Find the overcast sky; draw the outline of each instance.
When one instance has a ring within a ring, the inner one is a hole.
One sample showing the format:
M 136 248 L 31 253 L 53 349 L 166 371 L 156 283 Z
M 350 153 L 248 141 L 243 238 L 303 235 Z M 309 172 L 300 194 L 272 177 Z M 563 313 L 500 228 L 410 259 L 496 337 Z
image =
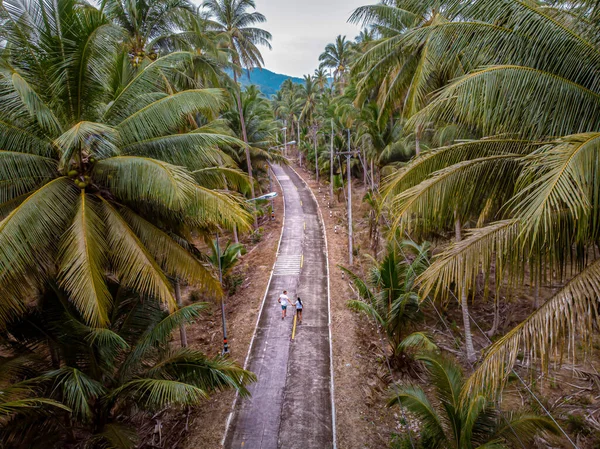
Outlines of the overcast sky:
M 333 42 L 338 34 L 344 35 L 353 40 L 360 30 L 358 26 L 346 23 L 348 18 L 356 7 L 377 2 L 374 0 L 255 0 L 257 10 L 267 16 L 267 23 L 261 26 L 273 34 L 272 50 L 264 49 L 263 54 L 266 68 L 277 73 L 300 77 L 305 74 L 313 73 L 314 69 L 318 67 L 318 58 L 327 43 Z

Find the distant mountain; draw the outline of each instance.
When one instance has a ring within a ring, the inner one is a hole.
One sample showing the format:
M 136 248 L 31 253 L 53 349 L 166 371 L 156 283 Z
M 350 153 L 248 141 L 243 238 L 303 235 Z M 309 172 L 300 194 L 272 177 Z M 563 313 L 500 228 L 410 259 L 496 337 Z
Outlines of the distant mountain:
M 278 74 L 266 69 L 250 69 L 250 80 L 248 77 L 248 71 L 244 69 L 244 73 L 240 81 L 243 87 L 252 84 L 257 85 L 266 97 L 273 95 L 279 90 L 284 81 L 291 78 L 294 83 L 302 84 L 304 83 L 303 79 L 281 74 Z

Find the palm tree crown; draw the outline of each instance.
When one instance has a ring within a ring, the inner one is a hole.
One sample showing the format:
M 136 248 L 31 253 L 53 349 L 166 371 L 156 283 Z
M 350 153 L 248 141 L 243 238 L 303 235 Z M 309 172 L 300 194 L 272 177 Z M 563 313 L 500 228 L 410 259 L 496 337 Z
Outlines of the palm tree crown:
M 106 326 L 111 299 L 105 280 L 114 276 L 123 287 L 157 299 L 172 311 L 175 305 L 167 275 L 217 292 L 220 288 L 209 271 L 173 237 L 184 229 L 219 225 L 248 227 L 248 216 L 235 198 L 209 188 L 223 186 L 223 178 L 207 177 L 202 168 L 231 165 L 231 160 L 217 148 L 219 144 L 241 145 L 239 140 L 223 135 L 202 132 L 194 117 L 215 118 L 225 103 L 223 92 L 215 89 L 177 91 L 178 72 L 192 57 L 187 53 L 174 53 L 145 64 L 138 72 L 127 71 L 119 47 L 122 30 L 94 8 L 81 8 L 75 0 L 59 0 L 53 4 L 6 2 L 4 27 L 8 41 L 0 71 L 2 90 L 0 148 L 1 203 L 0 244 L 1 280 L 0 322 L 25 311 L 27 294 L 55 279 L 90 326 Z

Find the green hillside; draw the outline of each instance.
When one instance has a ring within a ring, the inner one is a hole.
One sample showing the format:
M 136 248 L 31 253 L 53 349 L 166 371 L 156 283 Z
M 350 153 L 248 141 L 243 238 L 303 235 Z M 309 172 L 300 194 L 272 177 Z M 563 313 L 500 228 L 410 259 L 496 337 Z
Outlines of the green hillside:
M 269 97 L 277 92 L 285 80 L 291 78 L 294 83 L 303 83 L 302 79 L 272 72 L 266 69 L 251 69 L 250 73 L 250 77 L 248 77 L 248 71 L 244 69 L 244 74 L 240 81 L 244 87 L 253 83 L 258 86 L 265 96 Z

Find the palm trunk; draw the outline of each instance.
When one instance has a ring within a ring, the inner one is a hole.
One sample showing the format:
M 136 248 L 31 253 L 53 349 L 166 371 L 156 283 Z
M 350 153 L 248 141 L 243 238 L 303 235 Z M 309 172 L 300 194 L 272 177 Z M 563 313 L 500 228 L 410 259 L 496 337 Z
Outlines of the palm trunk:
M 472 363 L 476 360 L 476 355 L 473 344 L 469 310 L 468 305 L 468 300 L 466 286 L 466 272 L 463 272 L 464 279 L 462 281 L 462 287 L 460 293 L 460 303 L 462 311 L 465 343 L 468 361 Z M 456 242 L 460 242 L 462 240 L 462 236 L 460 219 L 457 212 L 455 210 L 455 230 Z
M 370 162 L 371 172 L 371 189 L 374 190 L 375 190 L 375 179 L 374 162 L 372 158 Z
M 247 164 L 251 193 L 251 199 L 255 198 L 254 182 L 252 168 L 251 160 L 250 149 L 248 142 L 246 127 L 243 111 L 242 104 L 240 88 L 237 83 L 237 74 L 235 70 L 233 72 L 234 77 L 234 81 L 236 85 L 236 96 L 238 111 L 239 114 L 243 140 L 245 144 L 245 149 Z M 255 213 L 253 214 L 254 220 L 254 225 L 255 229 L 258 228 L 257 214 Z M 256 213 L 256 205 L 253 200 L 253 206 Z
M 334 129 L 333 118 L 331 121 L 331 126 L 330 149 L 330 202 L 333 203 L 334 185 L 334 159 L 333 155 L 334 151 Z
M 181 308 L 182 304 L 180 285 L 179 280 L 176 280 L 174 285 L 175 289 L 175 295 L 178 308 Z M 182 323 L 180 326 L 180 333 L 181 345 L 182 347 L 186 347 L 188 346 L 186 329 L 185 328 L 185 324 Z
M 497 294 L 494 300 L 494 316 L 493 323 L 491 328 L 487 333 L 488 337 L 493 337 L 497 332 L 499 327 L 500 317 L 500 296 L 501 295 Z
M 317 185 L 319 182 L 319 170 L 318 161 L 317 142 L 317 131 L 315 127 L 314 134 L 314 141 L 315 161 L 316 179 Z
M 421 126 L 419 125 L 417 125 L 415 131 L 415 152 L 417 156 L 419 155 L 421 150 L 420 145 L 421 130 Z

